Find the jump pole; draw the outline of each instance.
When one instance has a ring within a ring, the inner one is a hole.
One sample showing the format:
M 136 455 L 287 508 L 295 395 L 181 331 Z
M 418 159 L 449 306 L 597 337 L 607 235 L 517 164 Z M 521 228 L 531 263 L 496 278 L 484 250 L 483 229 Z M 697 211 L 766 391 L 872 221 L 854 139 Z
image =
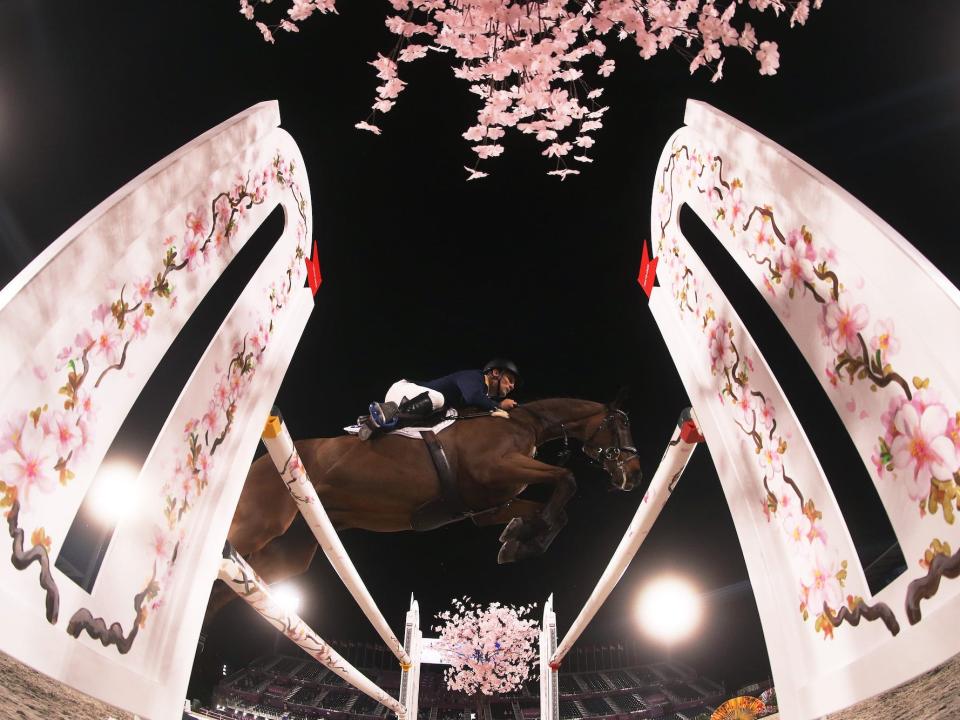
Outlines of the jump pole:
M 394 712 L 400 720 L 406 720 L 407 714 L 403 705 L 354 667 L 311 629 L 299 616 L 284 609 L 271 594 L 267 585 L 238 553 L 227 542 L 219 571 L 219 578 L 223 581 L 274 627 L 302 649 L 351 685 Z
M 267 422 L 263 432 L 262 439 L 287 488 L 328 559 L 351 594 L 387 646 L 398 659 L 402 669 L 407 672 L 413 664 L 409 655 L 389 626 L 366 587 L 349 557 L 318 497 L 311 481 L 296 450 L 291 436 L 278 412 L 274 410 Z
M 548 664 L 550 670 L 557 671 L 563 659 L 619 581 L 646 537 L 685 468 L 695 447 L 704 440 L 691 407 L 681 413 L 680 420 L 654 476 L 624 536 L 592 593 L 575 620 L 551 656 Z M 548 669 L 541 667 L 541 675 Z

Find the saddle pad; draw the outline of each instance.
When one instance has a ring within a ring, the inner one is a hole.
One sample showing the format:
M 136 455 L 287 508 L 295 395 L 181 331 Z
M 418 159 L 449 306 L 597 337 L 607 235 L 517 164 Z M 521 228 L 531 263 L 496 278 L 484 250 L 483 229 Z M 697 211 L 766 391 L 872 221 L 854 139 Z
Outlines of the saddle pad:
M 387 434 L 395 434 L 419 440 L 422 440 L 420 433 L 425 430 L 429 430 L 437 434 L 448 427 L 453 424 L 457 417 L 457 410 L 452 408 L 447 410 L 444 420 L 437 424 L 432 426 L 409 426 L 390 431 Z M 357 424 L 344 427 L 345 432 L 352 435 L 358 435 L 361 426 Z

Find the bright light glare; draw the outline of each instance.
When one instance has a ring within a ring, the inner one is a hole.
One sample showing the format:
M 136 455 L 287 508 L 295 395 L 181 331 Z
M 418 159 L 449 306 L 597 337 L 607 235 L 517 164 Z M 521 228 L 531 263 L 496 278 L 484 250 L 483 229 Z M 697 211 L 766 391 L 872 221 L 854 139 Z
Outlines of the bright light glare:
M 692 634 L 699 624 L 702 609 L 698 593 L 691 583 L 678 578 L 668 577 L 653 581 L 642 592 L 638 608 L 640 620 L 646 633 L 656 640 L 668 644 L 678 641 Z
M 287 612 L 291 614 L 296 614 L 299 610 L 301 598 L 298 592 L 289 585 L 279 584 L 270 588 L 271 594 L 278 605 Z
M 115 523 L 136 512 L 139 500 L 137 485 L 139 467 L 131 462 L 124 460 L 111 460 L 102 466 L 95 481 L 93 489 L 93 506 L 97 515 L 106 521 Z

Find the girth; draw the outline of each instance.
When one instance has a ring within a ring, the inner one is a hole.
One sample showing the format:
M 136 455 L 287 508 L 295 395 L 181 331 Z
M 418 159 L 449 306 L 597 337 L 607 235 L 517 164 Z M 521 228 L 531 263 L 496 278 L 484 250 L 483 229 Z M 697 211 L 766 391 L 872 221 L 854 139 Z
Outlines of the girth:
M 416 531 L 427 531 L 462 519 L 470 514 L 466 504 L 457 486 L 455 477 L 439 438 L 432 430 L 422 430 L 420 434 L 427 447 L 438 476 L 440 487 L 440 493 L 438 497 L 427 502 L 414 512 L 411 519 L 412 529 Z

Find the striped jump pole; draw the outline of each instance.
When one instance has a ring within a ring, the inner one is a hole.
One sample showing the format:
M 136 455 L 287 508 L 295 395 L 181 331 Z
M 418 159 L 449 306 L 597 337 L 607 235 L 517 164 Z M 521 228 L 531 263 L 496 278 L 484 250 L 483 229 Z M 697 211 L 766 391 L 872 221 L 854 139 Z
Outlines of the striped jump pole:
M 292 439 L 279 413 L 275 410 L 267 422 L 263 432 L 262 439 L 287 488 L 330 562 L 349 591 L 387 646 L 398 659 L 403 670 L 408 671 L 412 665 L 410 656 L 389 626 L 359 575 L 321 503 L 293 443 Z
M 704 440 L 691 407 L 681 413 L 680 420 L 656 472 L 624 536 L 592 593 L 574 622 L 550 657 L 549 668 L 556 671 L 567 653 L 597 612 L 621 578 L 655 521 L 685 468 L 696 445 Z
M 271 594 L 267 585 L 236 551 L 227 542 L 219 571 L 219 578 L 223 581 L 273 626 L 306 652 L 347 682 L 396 714 L 399 720 L 406 720 L 407 714 L 403 705 L 355 668 L 312 630 L 299 616 L 284 609 Z

